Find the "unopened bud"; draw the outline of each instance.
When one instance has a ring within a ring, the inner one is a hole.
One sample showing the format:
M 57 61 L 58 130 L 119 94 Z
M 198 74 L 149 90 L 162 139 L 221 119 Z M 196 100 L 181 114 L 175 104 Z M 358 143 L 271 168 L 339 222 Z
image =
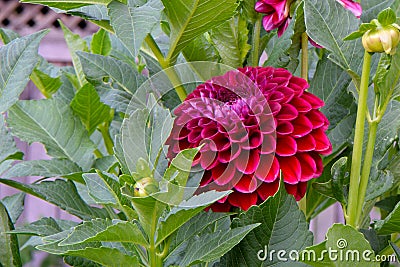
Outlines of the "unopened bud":
M 158 191 L 158 187 L 157 183 L 153 178 L 149 177 L 145 177 L 136 182 L 134 186 L 134 196 L 137 197 L 145 197 L 149 195 Z
M 394 54 L 396 50 L 397 45 L 399 44 L 400 38 L 400 32 L 398 28 L 393 25 L 386 25 L 388 26 L 379 27 L 375 29 L 369 30 L 365 32 L 362 38 L 362 42 L 365 49 L 369 52 L 375 52 L 379 53 L 384 52 L 387 54 Z

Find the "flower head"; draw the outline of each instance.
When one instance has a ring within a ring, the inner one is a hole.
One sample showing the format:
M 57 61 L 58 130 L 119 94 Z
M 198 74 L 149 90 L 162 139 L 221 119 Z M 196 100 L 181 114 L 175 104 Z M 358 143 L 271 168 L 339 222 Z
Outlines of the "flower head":
M 331 153 L 331 144 L 325 133 L 328 127 L 328 119 L 318 110 L 325 103 L 317 97 L 306 91 L 308 84 L 305 80 L 294 76 L 288 70 L 269 67 L 248 67 L 229 72 L 224 75 L 216 77 L 198 86 L 174 112 L 176 116 L 171 134 L 167 142 L 169 144 L 168 157 L 173 158 L 180 150 L 203 145 L 192 165 L 200 165 L 205 170 L 198 191 L 209 190 L 234 190 L 231 194 L 210 207 L 215 211 L 227 211 L 234 207 L 239 207 L 246 210 L 251 206 L 262 202 L 278 190 L 281 171 L 286 190 L 298 200 L 305 195 L 307 181 L 321 175 L 323 166 L 320 155 Z
M 289 15 L 290 7 L 292 0 L 261 0 L 255 3 L 255 11 L 266 14 L 263 19 L 263 25 L 266 31 L 268 32 L 278 28 L 278 36 L 280 37 L 289 25 L 290 19 Z
M 362 13 L 362 8 L 360 4 L 361 3 L 355 2 L 352 0 L 335 0 L 338 2 L 345 8 L 349 10 L 359 19 Z
M 380 26 L 375 29 L 369 30 L 365 32 L 362 38 L 362 42 L 365 49 L 369 52 L 375 52 L 379 53 L 384 52 L 388 54 L 392 54 L 392 55 L 396 52 L 396 48 L 400 41 L 400 31 L 396 23 L 396 26 L 392 25 Z

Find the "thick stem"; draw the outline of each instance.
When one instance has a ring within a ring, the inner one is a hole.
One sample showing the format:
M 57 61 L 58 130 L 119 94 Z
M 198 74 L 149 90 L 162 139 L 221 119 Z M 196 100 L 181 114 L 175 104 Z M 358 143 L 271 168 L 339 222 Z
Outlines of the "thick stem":
M 187 93 L 184 87 L 183 87 L 179 77 L 176 72 L 174 68 L 170 63 L 169 60 L 166 60 L 160 49 L 157 44 L 153 38 L 150 34 L 148 34 L 145 39 L 146 42 L 149 47 L 153 53 L 163 70 L 165 70 L 166 74 L 174 87 L 176 92 L 178 96 L 182 102 L 186 99 L 187 95 Z
M 361 80 L 356 122 L 355 129 L 354 144 L 352 156 L 352 160 L 350 178 L 350 183 L 348 205 L 346 217 L 346 223 L 351 226 L 356 227 L 357 217 L 357 207 L 358 207 L 360 175 L 363 147 L 364 131 L 365 121 L 367 109 L 368 87 L 371 63 L 371 55 L 365 50 L 364 57 L 362 75 Z
M 365 155 L 361 174 L 359 190 L 358 195 L 358 202 L 356 220 L 356 225 L 358 226 L 360 219 L 364 202 L 366 192 L 371 168 L 373 156 L 375 145 L 377 130 L 378 126 L 378 122 L 374 121 L 369 125 L 369 130 L 367 146 Z
M 301 77 L 307 81 L 308 81 L 308 36 L 306 32 L 303 32 L 301 36 L 301 47 L 302 51 L 301 64 Z
M 258 66 L 259 65 L 260 49 L 260 38 L 262 22 L 262 16 L 258 15 L 257 14 L 257 19 L 254 25 L 252 36 L 252 49 L 251 60 L 250 65 L 254 66 Z

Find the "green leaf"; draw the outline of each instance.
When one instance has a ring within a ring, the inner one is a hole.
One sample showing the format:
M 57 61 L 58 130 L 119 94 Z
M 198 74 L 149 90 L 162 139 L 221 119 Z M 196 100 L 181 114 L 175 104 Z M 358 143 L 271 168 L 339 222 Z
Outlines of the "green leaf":
M 77 256 L 85 258 L 98 263 L 104 266 L 110 267 L 131 266 L 139 266 L 139 262 L 137 258 L 138 257 L 126 255 L 119 250 L 115 248 L 103 247 L 86 247 L 77 245 L 71 246 L 58 246 L 58 242 L 47 244 L 37 246 L 37 249 L 48 252 L 52 254 Z
M 122 89 L 129 93 L 134 93 L 140 86 L 144 81 L 146 79 L 140 74 L 130 65 L 124 62 L 111 57 L 80 52 L 77 53 L 83 68 L 84 73 L 87 79 L 95 85 L 99 84 L 103 84 L 104 78 L 109 78 L 113 80 L 109 83 L 115 83 Z
M 264 66 L 272 66 L 277 68 L 280 67 L 284 67 L 289 64 L 290 59 L 287 51 L 288 51 L 292 44 L 292 40 L 291 39 L 294 33 L 294 27 L 295 21 L 291 21 L 291 22 L 281 37 L 274 35 L 269 41 L 266 50 L 267 55 L 268 53 L 268 58 L 264 64 Z
M 186 201 L 183 201 L 179 206 L 172 208 L 170 212 L 166 216 L 161 219 L 157 229 L 157 239 L 156 244 L 159 244 L 178 229 L 185 223 L 193 217 L 200 212 L 206 207 L 220 199 L 228 195 L 230 192 L 207 191 L 207 192 L 194 196 Z
M 1 114 L 0 117 L 0 139 L 2 143 L 0 147 L 0 162 L 1 162 L 11 157 L 17 153 L 19 153 L 19 151 L 16 146 L 14 140 L 11 135 L 8 131 L 5 124 L 4 118 Z M 0 170 L 0 174 L 2 173 Z
M 53 218 L 49 218 L 45 217 L 37 221 L 28 224 L 23 226 L 17 227 L 16 230 L 12 231 L 13 233 L 18 234 L 36 235 L 41 236 L 47 236 L 56 234 L 62 232 L 63 230 L 57 223 Z
M 392 56 L 382 55 L 378 67 L 377 73 L 374 79 L 375 90 L 381 94 L 382 99 L 390 98 L 391 99 L 398 97 L 400 94 L 400 51 L 399 50 Z
M 168 168 L 164 174 L 164 179 L 168 181 L 175 181 L 176 184 L 183 187 L 186 186 L 187 181 L 189 176 L 192 165 L 193 160 L 197 153 L 199 152 L 200 148 L 194 148 L 190 149 L 181 150 L 176 157 L 172 160 Z
M 85 242 L 101 241 L 104 242 L 128 242 L 144 246 L 148 246 L 148 242 L 143 235 L 137 224 L 131 222 L 116 220 L 112 221 L 108 219 L 96 219 L 84 222 L 81 224 L 75 227 L 69 236 L 58 244 L 60 246 L 64 246 L 73 245 Z
M 363 22 L 367 22 L 367 23 L 374 19 L 376 19 L 379 13 L 383 10 L 391 6 L 393 7 L 391 8 L 395 8 L 395 3 L 399 0 L 367 0 L 369 1 L 364 1 L 362 4 L 362 9 L 361 19 Z M 394 13 L 398 14 L 400 13 L 396 12 Z
M 76 267 L 100 267 L 103 265 L 100 265 L 91 261 L 81 257 L 71 256 L 64 256 L 63 259 L 65 263 L 71 266 Z
M 399 262 L 400 256 L 400 248 L 395 244 L 392 242 L 390 242 L 390 246 L 392 247 L 394 252 L 395 252 L 397 259 Z
M 118 112 L 127 113 L 128 113 L 129 104 L 132 98 L 132 94 L 122 90 L 116 89 L 103 89 L 105 90 L 100 90 L 100 98 L 102 102 L 114 109 Z
M 112 1 L 108 7 L 112 25 L 115 31 L 116 35 L 123 43 L 130 52 L 132 57 L 135 58 L 138 54 L 141 46 L 145 38 L 160 21 L 161 17 L 161 11 L 163 10 L 163 6 L 160 0 L 127 0 L 127 5 L 117 1 Z
M 88 5 L 95 4 L 103 5 L 107 5 L 112 0 L 24 0 L 20 2 L 26 3 L 37 4 L 46 5 L 50 7 L 59 8 L 59 9 L 68 10 L 77 8 Z
M 58 77 L 52 77 L 44 72 L 38 69 L 35 69 L 32 73 L 30 77 L 32 81 L 35 85 L 46 98 L 50 98 L 60 87 L 62 84 L 61 79 L 58 75 Z
M 347 89 L 351 81 L 350 76 L 338 66 L 325 57 L 319 61 L 313 78 L 310 82 L 310 92 L 314 94 L 323 100 L 326 104 L 321 108 L 321 112 L 326 116 L 330 123 L 328 134 L 332 144 L 334 152 L 341 148 L 348 143 L 353 131 L 355 117 L 352 116 L 354 112 L 351 105 L 354 105 L 354 99 Z
M 87 52 L 88 50 L 87 44 L 85 40 L 81 38 L 78 34 L 75 34 L 69 29 L 59 20 L 59 22 L 63 31 L 65 40 L 67 44 L 69 51 L 71 55 L 73 64 L 77 78 L 78 78 L 79 86 L 82 87 L 86 82 L 82 68 L 81 62 L 80 62 L 76 52 L 81 51 Z
M 293 250 L 299 251 L 312 244 L 313 237 L 310 231 L 303 212 L 299 210 L 298 206 L 293 196 L 287 194 L 285 190 L 281 188 L 274 196 L 269 198 L 262 204 L 258 206 L 252 206 L 248 211 L 241 214 L 236 218 L 232 222 L 233 227 L 243 226 L 255 223 L 263 223 L 248 235 L 222 259 L 222 266 L 261 266 L 261 262 L 257 257 L 257 253 L 262 250 L 267 246 L 269 251 L 273 250 L 277 251 L 282 250 L 288 251 Z M 278 264 L 278 258 L 272 260 L 266 259 L 262 266 L 269 266 Z M 296 262 L 289 262 L 290 266 L 296 266 Z
M 25 195 L 24 193 L 18 193 L 13 195 L 5 197 L 0 201 L 5 207 L 10 217 L 11 223 L 15 224 L 17 220 L 22 213 L 24 209 L 24 205 Z
M 240 16 L 231 19 L 223 23 L 219 26 L 211 30 L 210 37 L 217 51 L 221 58 L 222 62 L 227 65 L 231 66 L 235 68 L 244 66 L 242 65 L 251 47 L 248 43 L 248 35 L 247 22 Z
M 78 193 L 76 188 L 73 182 L 58 179 L 54 181 L 45 181 L 38 184 L 25 184 L 7 179 L 0 179 L 0 183 L 2 183 L 37 197 L 40 198 L 57 206 L 71 214 L 83 219 L 100 218 L 108 217 L 105 211 L 97 208 L 91 207 L 84 202 Z
M 2 62 L 2 66 L 0 70 L 0 75 L 2 78 L 0 81 L 0 113 L 4 112 L 17 102 L 19 96 L 25 88 L 29 80 L 29 76 L 38 62 L 39 57 L 37 52 L 40 40 L 47 34 L 47 31 L 43 31 L 17 39 L 0 48 L 0 62 Z
M 235 228 L 228 231 L 219 231 L 209 234 L 205 234 L 201 236 L 197 239 L 190 243 L 185 252 L 185 256 L 180 264 L 182 266 L 189 266 L 194 263 L 205 262 L 209 262 L 219 258 L 229 251 L 237 244 L 247 235 L 255 228 L 261 224 L 257 223 Z
M 5 45 L 14 40 L 15 39 L 20 38 L 20 35 L 17 33 L 9 29 L 1 28 L 0 29 L 0 38 L 2 41 L 4 45 Z
M 98 125 L 102 123 L 110 120 L 110 107 L 101 102 L 99 97 L 93 85 L 89 84 L 85 84 L 82 88 L 78 90 L 70 105 L 72 109 L 80 118 L 82 122 L 85 126 L 90 135 L 95 131 Z
M 79 119 L 72 114 L 72 110 L 67 106 L 61 102 L 53 99 L 43 100 L 20 101 L 10 109 L 9 113 L 8 122 L 14 134 L 22 140 L 30 143 L 35 142 L 43 143 L 49 155 L 56 158 L 66 158 L 80 166 L 84 170 L 88 170 L 91 166 L 93 162 L 93 152 L 95 148 L 94 144 L 89 138 L 87 133 Z
M 380 220 L 376 222 L 375 227 L 377 230 L 379 234 L 390 234 L 400 232 L 400 201 L 395 207 L 393 211 L 383 220 Z
M 16 236 L 7 232 L 13 230 L 13 225 L 10 218 L 4 205 L 0 201 L 0 248 L 1 246 L 0 253 L 0 266 L 15 267 L 22 266 L 19 250 L 18 241 Z
M 66 159 L 52 159 L 50 160 L 41 160 L 23 161 L 15 165 L 2 175 L 3 178 L 9 178 L 31 176 L 53 177 L 60 176 L 69 175 L 74 173 L 78 173 L 82 171 L 78 165 L 71 161 Z
M 85 6 L 77 8 L 67 10 L 63 10 L 58 8 L 52 8 L 52 10 L 58 13 L 71 14 L 69 15 L 77 16 L 81 17 L 87 20 L 100 21 L 108 21 L 109 19 L 107 7 L 105 5 L 93 4 L 94 5 Z
M 186 60 L 190 62 L 190 61 L 194 62 L 195 61 L 209 61 L 216 62 L 218 59 L 218 55 L 217 55 L 214 47 L 207 39 L 205 35 L 206 34 L 203 34 L 198 37 L 188 44 L 182 51 L 183 54 Z M 147 57 L 146 58 L 146 63 L 150 63 L 148 61 L 149 56 Z
M 328 231 L 326 240 L 320 244 L 309 247 L 301 253 L 304 257 L 301 260 L 311 266 L 333 266 L 343 267 L 350 266 L 354 266 L 354 262 L 357 262 L 357 265 L 369 267 L 375 267 L 379 266 L 379 263 L 372 261 L 375 259 L 373 250 L 368 242 L 360 232 L 350 226 L 339 224 L 334 224 Z M 328 250 L 333 251 L 333 250 L 338 251 L 333 255 L 337 256 L 336 260 L 331 258 L 328 254 Z M 343 255 L 344 260 L 340 260 L 339 255 Z M 367 261 L 365 257 L 369 257 L 370 261 Z M 313 258 L 313 254 L 319 259 Z M 369 254 L 365 254 L 367 250 Z M 345 260 L 347 256 L 349 260 Z
M 111 51 L 111 41 L 108 32 L 103 29 L 99 29 L 99 31 L 93 35 L 90 47 L 93 54 L 97 54 L 107 56 Z
M 391 8 L 386 8 L 379 13 L 377 18 L 380 24 L 381 24 L 384 26 L 389 25 L 395 23 L 396 23 L 397 19 L 396 14 Z
M 361 44 L 361 40 L 347 41 L 343 41 L 344 38 L 351 33 L 358 30 L 360 22 L 352 13 L 343 8 L 340 4 L 333 0 L 324 1 L 312 0 L 306 0 L 304 8 L 305 20 L 307 32 L 310 38 L 331 52 L 329 58 L 337 64 L 343 69 L 349 71 L 349 75 L 353 75 L 361 70 L 361 66 L 363 53 L 363 48 Z
M 254 25 L 257 19 L 258 19 L 259 13 L 255 11 L 255 8 L 254 8 L 257 1 L 255 0 L 248 0 L 242 2 L 241 5 L 243 12 L 244 16 L 246 17 L 248 21 Z
M 381 200 L 375 203 L 375 206 L 379 208 L 388 212 L 389 212 L 393 211 L 396 205 L 396 204 L 400 202 L 400 195 L 395 195 L 397 196 L 391 196 L 384 198 Z
M 227 0 L 222 2 L 218 0 L 162 0 L 169 23 L 171 31 L 170 36 L 170 46 L 167 58 L 168 61 L 175 61 L 181 50 L 187 46 L 191 41 L 207 31 L 221 24 L 232 17 L 237 7 L 237 0 Z

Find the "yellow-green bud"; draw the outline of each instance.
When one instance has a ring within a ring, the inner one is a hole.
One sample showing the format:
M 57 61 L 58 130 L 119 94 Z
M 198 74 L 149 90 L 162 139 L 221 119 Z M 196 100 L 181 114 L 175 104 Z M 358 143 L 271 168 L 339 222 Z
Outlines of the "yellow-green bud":
M 134 184 L 134 196 L 137 197 L 145 197 L 149 195 L 158 191 L 158 184 L 153 178 L 149 177 L 146 177 L 141 179 Z
M 384 52 L 387 54 L 394 54 L 396 50 L 397 45 L 399 44 L 400 38 L 400 32 L 398 28 L 392 25 L 387 26 L 379 27 L 375 29 L 369 30 L 365 32 L 362 38 L 362 42 L 365 49 L 369 52 L 375 52 L 379 53 Z

